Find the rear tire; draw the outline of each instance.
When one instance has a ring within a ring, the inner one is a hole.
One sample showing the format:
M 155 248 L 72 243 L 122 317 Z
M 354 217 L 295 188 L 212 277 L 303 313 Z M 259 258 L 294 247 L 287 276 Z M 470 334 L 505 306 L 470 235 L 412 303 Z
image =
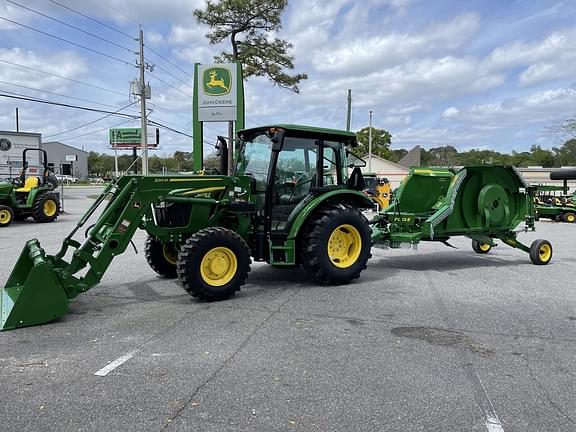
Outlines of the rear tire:
M 361 273 L 367 266 L 367 262 L 371 255 L 371 232 L 366 219 L 357 209 L 345 204 L 338 204 L 324 207 L 318 210 L 309 220 L 301 236 L 301 261 L 304 268 L 312 279 L 319 283 L 335 285 L 348 283 L 354 279 L 359 278 Z
M 51 222 L 56 220 L 60 212 L 60 205 L 59 200 L 57 195 L 52 193 L 44 193 L 39 196 L 37 196 L 33 204 L 31 213 L 34 220 L 39 223 L 44 223 Z
M 488 243 L 484 243 L 474 239 L 472 239 L 472 249 L 478 254 L 486 254 L 492 249 L 492 245 Z
M 178 251 L 172 243 L 163 243 L 154 237 L 150 235 L 145 242 L 145 256 L 148 263 L 153 270 L 159 275 L 166 278 L 177 278 L 177 269 Z
M 4 205 L 0 205 L 0 228 L 5 227 L 10 225 L 14 219 L 14 212 L 11 207 Z
M 177 266 L 177 274 L 186 291 L 195 298 L 205 301 L 217 301 L 227 299 L 235 295 L 245 283 L 251 265 L 250 249 L 242 237 L 233 231 L 225 228 L 207 228 L 199 231 L 190 237 L 180 249 Z
M 576 221 L 576 213 L 570 212 L 568 212 L 563 215 L 563 221 L 567 223 L 575 223 Z
M 551 245 L 549 241 L 541 239 L 537 239 L 531 244 L 529 253 L 531 261 L 536 265 L 545 265 L 549 263 L 551 259 L 553 254 L 553 250 Z

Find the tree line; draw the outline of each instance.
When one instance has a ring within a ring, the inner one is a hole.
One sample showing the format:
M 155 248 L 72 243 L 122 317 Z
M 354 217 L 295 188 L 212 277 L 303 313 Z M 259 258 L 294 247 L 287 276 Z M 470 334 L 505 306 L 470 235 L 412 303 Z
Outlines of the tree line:
M 567 166 L 576 166 L 576 138 L 569 138 L 561 146 L 546 150 L 539 145 L 532 145 L 529 151 L 507 153 L 503 153 L 493 150 L 487 150 L 473 149 L 461 152 L 451 145 L 436 147 L 428 149 L 421 148 L 421 166 L 453 166 L 490 164 L 503 165 L 513 165 L 518 167 L 541 166 L 545 168 Z M 397 163 L 408 153 L 408 149 L 390 149 L 392 137 L 388 131 L 382 129 L 372 128 L 372 154 Z M 367 127 L 357 132 L 359 147 L 353 151 L 361 157 L 368 155 L 369 128 Z

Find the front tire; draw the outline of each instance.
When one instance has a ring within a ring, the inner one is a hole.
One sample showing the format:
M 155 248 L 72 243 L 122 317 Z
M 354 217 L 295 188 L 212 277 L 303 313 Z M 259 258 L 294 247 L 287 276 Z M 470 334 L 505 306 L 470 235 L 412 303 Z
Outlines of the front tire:
M 536 265 L 545 265 L 549 263 L 551 259 L 553 254 L 553 250 L 551 245 L 549 241 L 541 239 L 537 239 L 531 244 L 529 253 L 531 261 Z
M 59 200 L 57 195 L 52 193 L 44 193 L 39 196 L 37 196 L 32 206 L 32 216 L 35 221 L 39 223 L 44 223 L 51 222 L 57 219 L 60 212 L 60 205 Z
M 301 250 L 302 264 L 311 278 L 320 283 L 333 285 L 340 284 L 345 284 L 359 277 L 362 271 L 366 268 L 368 260 L 371 256 L 371 232 L 366 219 L 357 209 L 345 204 L 339 204 L 324 207 L 317 211 L 306 224 L 307 226 L 301 237 Z
M 163 243 L 154 237 L 150 235 L 145 242 L 145 256 L 148 263 L 153 270 L 159 275 L 166 278 L 177 278 L 177 269 L 178 251 L 172 243 Z
M 245 283 L 251 265 L 250 252 L 248 246 L 242 237 L 233 231 L 225 228 L 206 228 L 192 235 L 180 249 L 177 266 L 177 274 L 186 291 L 195 298 L 205 301 L 215 301 L 227 299 L 235 295 Z
M 10 225 L 14 219 L 14 212 L 11 207 L 4 205 L 0 205 L 0 228 L 5 227 Z

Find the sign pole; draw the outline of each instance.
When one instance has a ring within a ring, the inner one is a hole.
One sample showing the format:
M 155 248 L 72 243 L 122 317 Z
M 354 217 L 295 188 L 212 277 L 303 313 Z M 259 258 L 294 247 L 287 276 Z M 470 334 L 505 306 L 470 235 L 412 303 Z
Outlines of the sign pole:
M 114 137 L 114 148 L 115 166 L 115 173 L 114 177 L 117 178 L 119 174 L 118 169 L 118 164 L 117 143 L 117 135 L 115 132 Z
M 193 99 L 196 103 L 193 103 L 193 171 L 198 172 L 202 170 L 203 166 L 203 125 L 199 118 L 198 106 L 199 88 L 199 69 L 200 63 L 195 63 L 194 68 L 194 80 Z

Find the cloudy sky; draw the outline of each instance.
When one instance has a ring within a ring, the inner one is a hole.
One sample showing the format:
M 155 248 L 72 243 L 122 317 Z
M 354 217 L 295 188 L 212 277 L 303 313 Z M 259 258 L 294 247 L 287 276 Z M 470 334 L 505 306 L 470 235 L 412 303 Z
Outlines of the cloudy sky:
M 394 148 L 429 147 L 450 144 L 460 149 L 487 148 L 505 152 L 527 150 L 533 143 L 549 148 L 560 142 L 544 132 L 554 121 L 576 114 L 576 2 L 571 0 L 290 0 L 284 15 L 281 37 L 293 43 L 296 71 L 308 73 L 299 95 L 279 88 L 261 78 L 246 82 L 247 126 L 279 122 L 345 128 L 347 88 L 353 89 L 353 130 L 368 126 L 369 110 L 373 111 L 373 126 L 391 131 Z M 113 111 L 129 105 L 128 83 L 137 76 L 136 59 L 138 24 L 144 26 L 147 60 L 157 65 L 149 79 L 153 92 L 150 118 L 187 134 L 193 134 L 191 122 L 193 63 L 211 63 L 213 55 L 230 46 L 209 46 L 204 36 L 208 29 L 197 25 L 191 11 L 204 5 L 204 0 L 0 0 L 0 93 Z M 107 151 L 107 127 L 137 127 L 139 122 L 100 114 L 0 97 L 0 130 L 15 130 L 15 108 L 19 106 L 21 131 L 41 132 L 46 140 L 57 140 L 90 150 Z M 191 149 L 191 138 L 168 131 L 161 131 L 161 154 Z M 207 139 L 224 130 L 216 124 L 209 124 L 204 132 Z M 136 113 L 136 104 L 121 112 Z

